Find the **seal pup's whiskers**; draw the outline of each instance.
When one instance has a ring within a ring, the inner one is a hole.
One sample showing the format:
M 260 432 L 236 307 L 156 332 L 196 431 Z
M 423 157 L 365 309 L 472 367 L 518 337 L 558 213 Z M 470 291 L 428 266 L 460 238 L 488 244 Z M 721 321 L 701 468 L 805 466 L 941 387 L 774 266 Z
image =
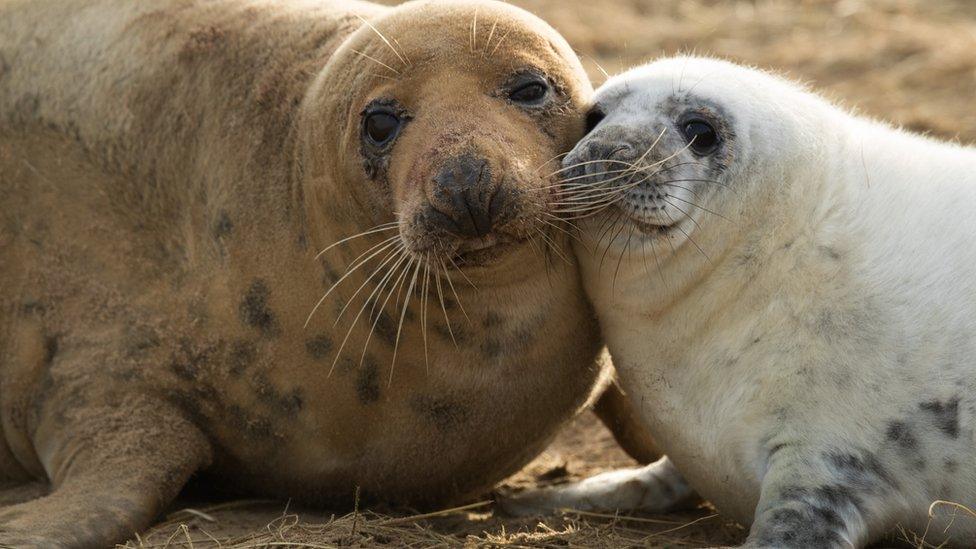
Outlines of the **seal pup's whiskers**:
M 731 219 L 710 209 L 704 207 L 700 205 L 677 196 L 665 193 L 665 196 L 671 198 L 678 200 L 698 209 L 727 221 L 734 223 Z M 692 191 L 688 190 L 692 194 L 697 194 Z
M 565 234 L 570 238 L 578 242 L 582 243 L 578 235 L 574 234 L 557 224 L 559 222 L 563 222 L 564 220 L 547 212 L 542 212 L 556 221 L 555 223 L 551 221 L 544 219 L 541 217 L 536 217 L 536 220 L 540 223 L 547 225 Z
M 604 164 L 606 163 L 621 164 L 631 168 L 634 167 L 632 163 L 613 159 L 602 159 L 598 160 L 593 160 L 581 162 L 568 166 L 562 167 L 544 176 L 544 180 L 555 176 L 563 172 L 575 169 L 583 166 L 600 163 Z
M 555 254 L 568 265 L 572 265 L 572 262 L 558 249 L 559 247 L 557 243 L 549 236 L 543 228 L 537 226 L 536 230 L 543 240 L 546 246 L 546 250 L 550 251 Z
M 554 161 L 565 157 L 570 152 L 564 152 L 556 155 L 547 160 L 535 168 L 532 173 L 538 175 L 539 171 L 544 167 Z
M 621 266 L 624 255 L 629 252 L 631 243 L 636 226 L 634 224 L 630 224 L 628 237 L 623 250 L 619 255 L 616 267 L 615 268 L 611 283 L 611 292 L 615 291 L 616 282 Z

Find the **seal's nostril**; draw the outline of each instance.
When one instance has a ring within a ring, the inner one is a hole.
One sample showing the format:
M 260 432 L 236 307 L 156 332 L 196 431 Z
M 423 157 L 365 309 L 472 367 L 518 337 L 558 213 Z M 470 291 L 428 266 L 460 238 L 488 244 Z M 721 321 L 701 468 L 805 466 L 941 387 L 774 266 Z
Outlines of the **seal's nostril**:
M 632 143 L 626 142 L 618 142 L 608 153 L 605 158 L 612 160 L 626 161 L 628 162 L 637 159 L 640 155 L 637 148 Z
M 483 237 L 491 233 L 497 214 L 491 207 L 492 198 L 497 194 L 490 167 L 486 160 L 466 154 L 447 160 L 433 181 L 434 186 L 431 203 L 434 209 L 450 219 L 451 223 L 437 223 L 445 230 L 458 236 Z

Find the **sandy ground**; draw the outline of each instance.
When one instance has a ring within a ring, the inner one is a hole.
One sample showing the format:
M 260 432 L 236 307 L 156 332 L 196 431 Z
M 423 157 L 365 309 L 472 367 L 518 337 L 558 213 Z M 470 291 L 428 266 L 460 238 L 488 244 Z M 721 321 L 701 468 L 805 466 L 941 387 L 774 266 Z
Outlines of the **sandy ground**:
M 940 137 L 968 142 L 976 141 L 976 2 L 964 0 L 768 0 L 743 1 L 685 0 L 521 0 L 514 2 L 549 20 L 576 48 L 595 83 L 624 68 L 658 56 L 686 52 L 708 53 L 787 73 L 859 112 Z M 410 510 L 386 510 L 386 514 L 361 512 L 340 516 L 289 508 L 282 502 L 180 502 L 165 521 L 129 544 L 136 547 L 376 547 L 484 546 L 579 547 L 671 547 L 737 544 L 746 532 L 705 507 L 665 516 L 598 516 L 574 514 L 519 520 L 494 516 L 487 493 L 483 501 L 472 502 L 472 508 L 443 512 L 434 517 L 412 516 Z M 524 487 L 579 478 L 611 468 L 634 464 L 616 448 L 607 431 L 588 412 L 572 423 L 542 456 L 505 484 L 511 487 Z

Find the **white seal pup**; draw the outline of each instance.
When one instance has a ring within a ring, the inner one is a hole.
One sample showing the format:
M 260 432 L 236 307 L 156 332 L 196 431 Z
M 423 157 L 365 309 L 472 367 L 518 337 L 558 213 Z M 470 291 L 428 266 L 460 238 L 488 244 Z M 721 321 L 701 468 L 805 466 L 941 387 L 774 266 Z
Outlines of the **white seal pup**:
M 508 508 L 594 507 L 663 509 L 694 489 L 729 516 L 751 527 L 747 547 L 859 547 L 901 527 L 927 536 L 926 541 L 969 545 L 976 541 L 976 522 L 960 516 L 945 530 L 958 507 L 934 504 L 941 499 L 976 507 L 976 418 L 976 243 L 976 150 L 914 135 L 848 113 L 792 83 L 766 73 L 711 59 L 680 58 L 658 61 L 612 78 L 597 92 L 588 134 L 565 160 L 570 194 L 562 202 L 580 221 L 584 234 L 599 250 L 579 250 L 584 281 L 623 384 L 668 458 L 642 469 L 620 471 L 509 501 Z

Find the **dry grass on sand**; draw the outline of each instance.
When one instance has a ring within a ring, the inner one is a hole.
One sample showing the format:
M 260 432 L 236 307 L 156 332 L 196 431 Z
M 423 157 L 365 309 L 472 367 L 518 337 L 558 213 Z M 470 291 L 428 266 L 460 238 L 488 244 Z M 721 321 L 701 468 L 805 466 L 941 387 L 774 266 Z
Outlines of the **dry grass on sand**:
M 595 83 L 603 81 L 601 67 L 611 73 L 660 55 L 691 51 L 716 54 L 742 62 L 781 70 L 868 114 L 920 131 L 968 142 L 976 141 L 976 55 L 976 3 L 965 0 L 760 0 L 748 1 L 664 0 L 518 0 L 520 4 L 550 21 L 578 49 Z M 284 503 L 239 502 L 216 505 L 181 502 L 167 520 L 128 545 L 132 547 L 371 547 L 492 546 L 543 547 L 694 546 L 736 544 L 744 538 L 744 530 L 705 508 L 664 516 L 614 517 L 572 514 L 532 519 L 513 519 L 494 516 L 490 504 L 480 504 L 430 517 L 412 517 L 408 509 L 381 514 L 366 511 L 336 518 L 320 512 L 286 512 Z M 631 462 L 615 447 L 604 429 L 588 414 L 573 422 L 548 451 L 506 484 L 515 487 L 531 487 L 547 482 L 575 479 Z M 912 545 L 923 548 L 926 544 L 909 532 Z M 962 512 L 957 520 L 975 520 Z

